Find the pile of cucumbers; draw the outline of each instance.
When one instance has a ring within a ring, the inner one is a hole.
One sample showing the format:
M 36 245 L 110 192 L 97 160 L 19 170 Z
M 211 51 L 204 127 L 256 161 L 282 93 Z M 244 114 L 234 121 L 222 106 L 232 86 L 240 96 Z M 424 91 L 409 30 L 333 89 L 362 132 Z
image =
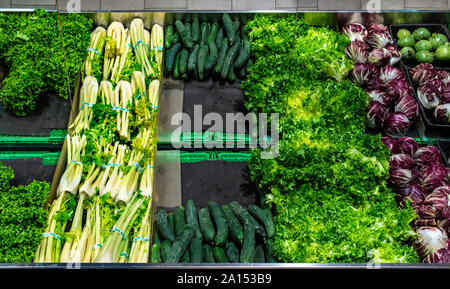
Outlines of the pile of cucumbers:
M 247 32 L 247 28 L 245 25 L 241 26 L 239 20 L 233 21 L 228 14 L 223 14 L 222 21 L 222 25 L 217 22 L 212 23 L 206 22 L 199 22 L 198 18 L 190 22 L 183 23 L 181 20 L 176 20 L 174 25 L 169 25 L 166 27 L 164 44 L 165 48 L 165 61 L 166 73 L 173 76 L 176 79 L 193 79 L 202 80 L 211 76 L 217 79 L 227 80 L 230 82 L 234 82 L 238 76 L 241 79 L 245 78 L 248 68 L 252 65 L 252 61 L 250 57 L 250 45 Z
M 153 244 L 151 250 L 151 263 L 277 263 L 273 255 L 273 237 L 275 233 L 275 227 L 270 209 L 263 209 L 255 205 L 250 205 L 247 209 L 234 200 L 228 205 L 219 206 L 216 202 L 209 201 L 207 207 L 196 210 L 195 204 L 192 200 L 188 200 L 185 207 L 180 205 L 174 212 L 168 213 L 164 210 L 158 210 L 157 219 L 153 233 Z

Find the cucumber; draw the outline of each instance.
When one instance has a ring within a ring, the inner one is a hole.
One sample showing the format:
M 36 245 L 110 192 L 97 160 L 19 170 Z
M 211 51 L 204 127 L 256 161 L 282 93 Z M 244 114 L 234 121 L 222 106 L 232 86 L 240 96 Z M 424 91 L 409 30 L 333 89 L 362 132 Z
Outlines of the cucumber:
M 199 50 L 197 62 L 197 68 L 198 78 L 199 80 L 203 80 L 204 79 L 205 71 L 205 66 L 208 56 L 208 47 L 207 45 L 202 43 Z
M 231 241 L 229 242 L 228 242 L 225 248 L 226 248 L 227 255 L 229 262 L 234 263 L 238 263 L 239 261 L 239 252 L 237 248 L 233 242 Z
M 223 66 L 221 71 L 221 75 L 222 79 L 226 79 L 230 73 L 233 67 L 234 63 L 235 60 L 237 56 L 241 45 L 239 41 L 233 44 L 233 45 L 228 51 L 226 56 L 224 60 Z
M 248 208 L 249 213 L 261 224 L 264 225 L 265 230 L 268 238 L 272 238 L 274 236 L 275 232 L 275 227 L 270 210 L 264 210 L 259 207 L 255 205 L 250 205 Z
M 209 49 L 209 53 L 205 66 L 205 72 L 208 73 L 213 69 L 216 64 L 218 56 L 218 49 L 214 41 L 211 42 L 210 41 L 208 45 Z
M 224 33 L 222 28 L 220 28 L 218 32 L 215 40 L 216 46 L 217 46 L 219 50 L 220 49 L 222 42 L 222 41 L 224 37 Z
M 185 29 L 187 34 L 191 36 L 191 39 L 195 46 L 195 43 L 192 38 L 192 28 L 191 23 L 187 22 L 186 24 L 185 22 Z
M 238 20 L 236 20 L 232 25 L 232 37 L 228 37 L 230 42 L 230 43 L 234 43 L 239 41 L 240 39 L 240 35 L 239 30 L 240 24 Z
M 248 211 L 237 202 L 235 201 L 234 201 L 230 203 L 230 207 L 235 215 L 243 225 L 247 222 L 245 221 L 250 221 L 255 227 L 256 232 L 263 237 L 266 237 L 266 233 L 263 227 L 250 215 Z
M 215 230 L 210 217 L 210 213 L 208 209 L 209 208 L 203 208 L 201 209 L 200 209 L 198 214 L 199 216 L 199 223 L 200 229 L 202 233 L 204 241 L 211 244 L 214 244 L 214 241 L 216 234 Z
M 208 44 L 207 40 L 210 28 L 209 25 L 209 23 L 205 22 L 204 21 L 201 25 L 201 44 L 205 44 L 206 45 Z
M 255 263 L 265 263 L 264 249 L 263 249 L 262 245 L 257 245 L 255 249 L 255 251 L 253 261 Z
M 175 232 L 176 236 L 179 236 L 183 229 L 186 224 L 185 214 L 185 210 L 183 206 L 179 205 L 181 206 L 178 206 L 175 212 Z
M 200 48 L 201 47 L 197 44 L 195 44 L 194 48 L 190 54 L 188 61 L 187 67 L 188 73 L 195 74 L 197 63 L 198 56 Z
M 157 225 L 155 222 L 154 226 L 155 226 L 153 230 L 153 241 L 152 239 L 153 244 L 160 244 L 161 242 L 157 227 Z
M 190 263 L 191 261 L 190 254 L 189 250 L 185 250 L 184 254 L 182 256 L 180 261 L 182 262 L 180 263 Z
M 171 48 L 167 49 L 165 56 L 165 62 L 166 68 L 170 73 L 173 69 L 174 64 L 175 60 L 175 57 L 178 52 L 182 47 L 181 43 L 175 43 Z
M 227 224 L 229 229 L 229 233 L 233 241 L 240 246 L 242 245 L 243 241 L 243 228 L 240 223 L 239 221 L 234 214 L 231 209 L 228 205 L 222 205 L 222 210 L 226 218 Z
M 238 77 L 241 79 L 245 79 L 247 72 L 247 67 L 245 66 L 239 70 L 237 76 Z
M 187 66 L 189 55 L 189 51 L 184 48 L 183 48 L 180 53 L 179 73 L 181 75 L 185 75 L 187 70 Z
M 234 24 L 232 20 L 229 15 L 225 13 L 222 17 L 223 26 L 225 29 L 226 35 L 229 41 L 232 43 L 234 42 L 235 31 Z
M 201 263 L 202 261 L 202 240 L 196 237 L 191 240 L 189 251 L 190 250 L 191 263 Z
M 171 249 L 171 242 L 169 240 L 165 240 L 161 242 L 160 248 L 161 262 L 166 262 L 168 255 Z
M 182 231 L 179 236 L 177 236 L 171 247 L 171 248 L 166 260 L 167 263 L 178 263 L 186 250 L 195 234 L 195 233 L 194 229 L 192 225 L 186 224 L 188 225 L 185 225 Z
M 224 214 L 219 206 L 216 202 L 210 201 L 209 200 L 208 205 L 209 209 L 211 213 L 212 218 L 214 222 L 216 230 L 215 243 L 216 246 L 224 247 L 225 246 L 227 241 L 228 241 L 228 226 Z
M 234 68 L 236 69 L 240 69 L 246 65 L 250 56 L 250 45 L 249 41 L 243 40 L 239 54 L 234 64 Z
M 161 244 L 153 244 L 151 250 L 151 263 L 161 263 L 160 245 Z
M 168 217 L 166 211 L 164 210 L 160 210 L 157 214 L 157 218 L 158 228 L 159 232 L 163 238 L 172 242 L 175 240 L 175 235 L 173 229 L 170 225 L 168 221 Z
M 211 26 L 209 33 L 206 40 L 206 43 L 209 44 L 216 41 L 217 34 L 219 29 L 219 25 L 218 22 L 214 22 Z
M 213 250 L 214 257 L 217 263 L 229 263 L 229 261 L 227 257 L 226 253 L 223 248 L 219 247 L 214 247 Z
M 241 251 L 240 260 L 241 263 L 252 263 L 253 261 L 254 256 L 255 252 L 255 228 L 254 224 L 247 220 L 244 225 L 244 238 L 242 247 Z
M 195 43 L 199 43 L 200 39 L 200 24 L 198 20 L 199 19 L 195 19 L 192 23 L 192 27 L 191 25 L 192 31 L 192 39 Z
M 274 256 L 273 241 L 272 239 L 266 239 L 265 242 L 264 246 L 265 252 L 266 262 L 269 263 L 277 263 L 277 261 Z
M 172 44 L 173 32 L 173 27 L 172 25 L 168 25 L 166 28 L 165 35 L 165 39 L 164 44 L 165 42 L 165 47 L 166 49 L 170 48 Z
M 220 74 L 222 70 L 225 58 L 227 54 L 228 50 L 228 39 L 223 37 L 217 61 L 215 68 L 215 73 Z
M 169 213 L 168 213 L 167 217 L 169 225 L 170 225 L 171 229 L 171 231 L 175 233 L 175 216 L 173 212 Z
M 203 244 L 202 247 L 202 257 L 203 263 L 214 263 L 216 262 L 214 258 L 214 254 L 212 249 L 211 248 L 208 244 Z
M 171 43 L 174 44 L 180 42 L 180 37 L 179 33 L 175 32 L 172 37 L 172 39 Z
M 194 45 L 194 43 L 192 40 L 191 32 L 190 29 L 190 25 L 187 27 L 186 27 L 188 23 L 185 25 L 179 20 L 178 19 L 175 23 L 175 25 L 176 29 L 179 34 L 182 41 L 185 47 L 189 49 L 189 50 L 193 49 Z
M 203 238 L 202 234 L 200 230 L 197 216 L 197 212 L 193 200 L 187 200 L 186 205 L 185 212 L 186 210 L 186 218 L 187 224 L 191 224 L 194 228 L 195 232 L 195 237 L 201 240 L 203 240 Z
M 178 52 L 176 56 L 175 57 L 175 61 L 173 71 L 173 78 L 175 79 L 179 79 L 180 75 L 179 71 L 180 57 L 181 52 Z
M 248 29 L 247 25 L 243 25 L 241 28 L 241 32 L 240 36 L 241 40 L 244 40 L 249 41 L 248 33 Z
M 228 80 L 230 83 L 234 83 L 236 79 L 236 76 L 233 70 L 231 70 L 228 76 Z

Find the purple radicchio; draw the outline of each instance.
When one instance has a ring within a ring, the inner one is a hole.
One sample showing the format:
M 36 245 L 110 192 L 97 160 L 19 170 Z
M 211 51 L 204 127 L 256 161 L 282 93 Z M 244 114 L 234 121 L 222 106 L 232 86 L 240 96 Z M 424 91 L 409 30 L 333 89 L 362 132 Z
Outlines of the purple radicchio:
M 372 47 L 377 48 L 383 48 L 394 43 L 387 27 L 381 24 L 374 24 L 369 27 L 367 41 Z
M 433 190 L 433 192 L 426 197 L 425 202 L 427 202 L 431 204 L 436 210 L 436 218 L 443 219 L 450 219 L 450 187 L 446 185 L 447 186 L 440 186 Z
M 431 219 L 435 220 L 436 214 L 436 210 L 430 203 L 426 203 L 425 201 L 421 202 L 412 203 L 412 206 L 417 214 L 421 219 Z M 433 223 L 429 222 L 431 223 L 422 223 L 425 224 L 430 225 Z M 435 221 L 434 224 L 435 226 Z
M 427 164 L 434 163 L 439 163 L 441 160 L 441 154 L 438 148 L 434 146 L 425 146 L 427 147 L 422 147 L 418 148 L 416 152 L 414 153 L 413 157 L 418 165 L 419 166 L 423 166 Z
M 445 86 L 443 84 L 438 78 L 434 77 L 435 78 L 429 78 L 423 82 L 422 86 L 426 86 L 433 87 L 436 91 L 440 93 L 441 92 L 445 90 Z
M 392 153 L 396 151 L 397 149 L 397 144 L 395 139 L 391 137 L 387 136 L 383 136 L 382 138 L 381 136 L 381 141 L 386 145 L 391 152 Z
M 435 252 L 431 253 L 423 259 L 423 262 L 426 263 L 437 263 L 446 264 L 450 263 L 450 240 L 448 241 L 447 242 L 447 246 Z
M 430 86 L 422 86 L 417 89 L 417 96 L 422 106 L 427 109 L 432 109 L 438 106 L 440 101 L 439 95 L 437 90 L 434 87 Z
M 419 110 L 417 101 L 416 101 L 414 97 L 410 95 L 405 95 L 397 100 L 395 107 L 395 112 L 400 112 L 406 115 L 411 122 L 415 120 L 418 115 Z
M 363 62 L 367 62 L 368 57 L 370 49 L 370 47 L 366 44 L 364 42 L 360 41 L 357 40 L 350 43 L 347 47 L 345 51 L 346 55 L 353 61 L 356 63 Z
M 384 91 L 380 89 L 369 89 L 371 90 L 367 90 L 367 92 L 369 95 L 372 101 L 377 101 L 379 102 L 386 107 L 390 107 L 391 103 L 392 105 L 392 100 L 390 96 Z
M 418 182 L 419 178 L 419 171 L 415 169 L 414 169 L 392 168 L 391 166 L 390 171 L 389 181 L 394 188 L 399 189 L 404 188 L 408 186 Z
M 417 234 L 417 239 L 414 245 L 419 255 L 423 258 L 442 249 L 447 248 L 448 242 L 448 237 L 446 233 L 442 228 L 434 227 L 420 227 L 415 230 Z
M 437 77 L 442 83 L 446 88 L 450 83 L 450 72 L 449 72 L 445 70 L 439 70 L 437 73 Z
M 399 137 L 404 135 L 408 131 L 410 124 L 410 122 L 408 118 L 405 114 L 397 112 L 393 113 L 388 113 L 386 116 L 384 123 L 384 130 L 387 135 L 394 137 Z
M 369 83 L 373 78 L 373 77 L 377 75 L 377 70 L 375 66 L 369 63 L 354 63 L 354 68 L 351 75 L 352 81 L 358 85 L 359 86 L 363 86 Z
M 408 155 L 412 157 L 419 147 L 419 146 L 416 140 L 410 137 L 406 136 L 405 136 L 396 140 L 396 148 L 395 153 L 399 154 L 404 154 Z
M 390 53 L 391 54 L 391 58 L 389 64 L 390 65 L 394 65 L 398 63 L 401 60 L 402 56 L 401 52 L 398 49 L 391 45 L 387 45 L 386 48 Z
M 446 103 L 436 106 L 436 107 L 433 114 L 436 121 L 442 124 L 450 124 L 450 103 Z
M 342 28 L 341 33 L 347 36 L 351 41 L 355 41 L 358 40 L 363 42 L 366 40 L 368 33 L 367 29 L 361 24 L 357 23 L 352 23 L 346 25 Z
M 416 163 L 412 157 L 405 154 L 392 154 L 389 159 L 389 163 L 390 167 L 395 168 L 414 169 L 417 167 Z
M 440 97 L 440 104 L 443 104 L 450 103 L 450 88 L 445 89 L 441 94 Z
M 377 101 L 371 101 L 370 104 L 366 119 L 366 125 L 370 128 L 382 128 L 383 123 L 387 113 L 387 108 Z
M 387 65 L 380 68 L 380 72 L 379 76 L 382 81 L 386 84 L 390 81 L 396 79 L 404 79 L 405 77 L 404 72 L 399 69 L 391 65 Z
M 390 94 L 394 101 L 407 95 L 412 95 L 413 91 L 411 87 L 407 81 L 403 79 L 395 79 L 387 83 L 387 92 Z
M 429 78 L 434 78 L 436 74 L 436 71 L 432 65 L 428 63 L 421 63 L 413 68 L 410 72 L 411 77 L 413 81 L 416 85 L 421 85 Z
M 440 163 L 434 162 L 435 163 L 430 163 L 423 166 L 420 170 L 420 177 L 421 183 L 426 193 L 431 193 L 435 189 L 439 187 L 447 185 L 448 181 L 447 168 Z
M 390 51 L 385 48 L 376 48 L 369 53 L 368 58 L 368 62 L 376 66 L 381 66 L 389 64 L 391 56 Z
M 406 205 L 406 201 L 410 200 L 411 204 L 416 204 L 424 201 L 426 197 L 426 195 L 421 185 L 419 184 L 411 184 L 401 189 L 398 194 L 398 195 L 400 199 L 399 204 L 403 209 Z

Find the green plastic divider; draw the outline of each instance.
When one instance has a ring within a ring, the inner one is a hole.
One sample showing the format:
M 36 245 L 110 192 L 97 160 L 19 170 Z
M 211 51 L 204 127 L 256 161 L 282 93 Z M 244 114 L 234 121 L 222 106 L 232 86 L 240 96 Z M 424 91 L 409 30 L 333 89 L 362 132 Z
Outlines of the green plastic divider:
M 64 142 L 66 134 L 67 134 L 67 130 L 61 129 L 53 129 L 49 134 L 49 136 L 26 136 L 4 135 L 0 135 L 0 145 L 16 146 L 31 145 L 60 145 Z
M 193 152 L 181 151 L 180 154 L 180 163 L 191 163 L 205 161 L 217 161 L 242 162 L 249 162 L 251 155 L 250 151 L 237 152 L 215 151 L 197 151 Z
M 60 156 L 60 152 L 35 151 L 1 151 L 0 154 L 0 160 L 22 159 L 41 158 L 42 160 L 42 165 L 57 165 Z

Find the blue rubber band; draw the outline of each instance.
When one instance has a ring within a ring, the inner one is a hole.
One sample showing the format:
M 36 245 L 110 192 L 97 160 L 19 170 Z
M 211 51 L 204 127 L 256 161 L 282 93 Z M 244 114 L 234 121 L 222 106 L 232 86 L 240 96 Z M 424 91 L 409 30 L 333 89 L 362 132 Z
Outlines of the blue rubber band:
M 164 47 L 163 46 L 159 46 L 158 48 L 158 46 L 154 46 L 152 49 L 152 51 L 156 50 L 163 51 L 164 49 Z
M 79 110 L 81 110 L 84 106 L 93 107 L 94 104 L 87 102 L 85 102 L 80 106 Z
M 149 236 L 144 236 L 143 241 L 144 242 L 148 242 L 149 240 Z
M 135 50 L 139 44 L 142 44 L 146 46 L 148 45 L 143 42 L 144 41 L 138 40 L 134 48 Z
M 56 239 L 60 241 L 62 241 L 60 237 L 54 233 L 52 232 L 46 232 L 48 233 L 43 233 L 42 236 L 44 238 L 50 237 L 50 236 L 55 238 Z
M 133 243 L 138 241 L 138 240 L 143 238 L 140 236 L 138 236 L 134 238 L 132 242 L 133 242 Z
M 122 258 L 122 256 L 126 258 L 127 260 L 129 257 L 129 256 L 126 252 L 122 252 L 120 255 Z
M 157 109 L 160 107 L 153 105 L 151 105 L 152 108 L 156 110 Z
M 72 162 L 80 165 L 83 165 L 83 163 L 75 160 L 72 160 Z
M 115 226 L 114 225 L 111 231 L 114 232 L 118 232 L 122 235 L 123 239 L 123 240 L 127 240 L 125 233 L 121 230 Z
M 147 167 L 145 168 L 149 168 L 154 169 L 154 166 L 153 166 L 149 164 L 145 166 Z
M 117 166 L 122 166 L 122 164 L 116 163 L 109 163 L 105 165 L 104 163 L 102 166 L 102 168 L 106 168 L 110 166 L 119 167 Z
M 135 162 L 133 162 L 132 165 L 136 166 L 140 174 L 141 172 L 142 174 L 142 171 L 139 164 Z
M 87 48 L 88 51 L 92 51 L 99 56 L 101 56 L 101 53 L 94 48 Z
M 111 106 L 113 110 L 117 110 L 124 111 L 130 113 L 132 113 L 132 111 L 128 109 L 118 106 Z
M 94 245 L 92 249 L 96 249 L 97 247 L 102 248 L 102 245 L 100 243 L 96 243 L 98 244 Z
M 132 45 L 128 43 L 127 46 L 128 46 L 132 49 L 133 49 Z

